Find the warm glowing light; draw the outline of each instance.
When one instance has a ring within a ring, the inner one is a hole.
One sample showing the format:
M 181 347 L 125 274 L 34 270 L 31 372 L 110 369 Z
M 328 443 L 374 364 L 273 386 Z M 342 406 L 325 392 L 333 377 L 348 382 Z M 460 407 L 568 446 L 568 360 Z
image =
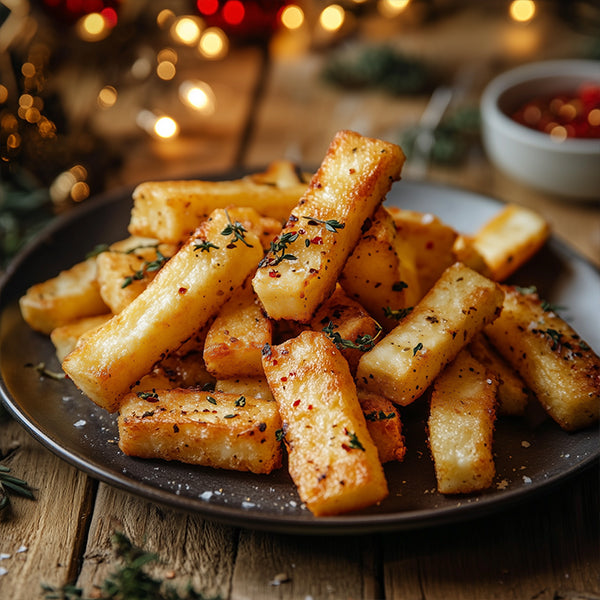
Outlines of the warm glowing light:
M 560 125 L 556 125 L 550 129 L 549 133 L 551 137 L 554 141 L 560 142 L 564 140 L 568 137 L 568 131 L 564 126 Z
M 158 77 L 163 80 L 168 81 L 174 78 L 176 74 L 176 65 L 169 61 L 163 61 L 158 64 L 156 68 L 156 72 Z
M 101 40 L 107 37 L 110 32 L 109 24 L 106 18 L 100 13 L 94 12 L 86 15 L 79 20 L 76 27 L 78 35 L 82 40 L 91 42 Z
M 19 98 L 19 106 L 25 109 L 29 108 L 33 106 L 34 102 L 33 96 L 29 94 L 22 94 Z
M 595 108 L 591 110 L 588 114 L 588 115 L 587 119 L 590 126 L 595 127 L 600 126 L 600 109 Z
M 157 25 L 161 28 L 165 28 L 169 26 L 175 19 L 176 15 L 172 10 L 168 9 L 164 9 L 159 12 L 156 19 Z
M 98 94 L 97 101 L 99 106 L 104 109 L 112 107 L 116 103 L 118 95 L 116 89 L 112 86 L 104 86 Z
M 398 15 L 406 9 L 410 2 L 410 0 L 380 0 L 378 4 L 378 9 L 381 15 L 388 18 L 392 18 Z
M 25 115 L 25 119 L 30 123 L 36 123 L 40 120 L 41 116 L 40 112 L 37 108 L 33 107 L 26 109 Z
M 6 141 L 6 145 L 7 149 L 12 150 L 14 150 L 18 148 L 21 144 L 21 136 L 17 133 L 12 133 L 7 137 Z
M 43 116 L 37 124 L 38 130 L 42 138 L 48 139 L 52 139 L 56 137 L 56 127 L 54 123 L 50 120 Z
M 170 117 L 166 116 L 161 116 L 163 117 L 158 118 L 154 126 L 154 132 L 160 137 L 164 139 L 172 138 L 177 134 L 179 129 L 178 125 L 176 121 Z
M 104 18 L 109 28 L 111 28 L 116 26 L 118 22 L 118 16 L 116 11 L 113 8 L 107 7 L 101 10 L 101 14 Z
M 8 90 L 4 85 L 0 84 L 0 103 L 4 103 L 8 98 Z
M 345 10 L 339 5 L 335 4 L 331 4 L 322 11 L 319 18 L 319 22 L 322 28 L 331 32 L 339 30 L 343 25 L 345 18 Z
M 243 3 L 239 0 L 228 0 L 224 5 L 222 10 L 223 20 L 230 25 L 239 25 L 243 20 L 245 16 L 245 9 Z
M 173 37 L 178 41 L 189 46 L 197 44 L 201 34 L 201 28 L 198 20 L 191 17 L 180 17 L 174 24 L 171 30 Z
M 164 48 L 158 52 L 157 57 L 157 62 L 161 62 L 166 61 L 176 64 L 178 59 L 178 54 L 171 48 Z
M 206 115 L 210 115 L 214 113 L 216 101 L 214 93 L 210 85 L 205 82 L 199 81 L 184 81 L 179 88 L 179 94 L 182 101 L 197 111 Z
M 535 3 L 531 0 L 513 0 L 509 7 L 509 14 L 512 19 L 518 22 L 524 23 L 530 21 L 534 17 L 536 9 Z
M 137 79 L 144 79 L 149 76 L 152 70 L 152 63 L 149 57 L 145 56 L 142 56 L 135 60 L 131 67 L 130 71 L 132 76 Z
M 210 27 L 205 30 L 202 35 L 198 47 L 198 49 L 205 58 L 214 59 L 224 58 L 228 51 L 228 39 L 225 33 L 220 28 L 214 27 Z
M 84 200 L 88 197 L 90 193 L 90 189 L 87 183 L 83 181 L 77 181 L 72 187 L 70 191 L 71 198 L 76 202 L 80 202 Z
M 196 4 L 199 12 L 205 15 L 212 15 L 216 13 L 219 7 L 219 3 L 218 0 L 197 0 Z
M 22 65 L 21 69 L 21 73 L 26 77 L 32 77 L 34 76 L 36 71 L 35 66 L 35 65 L 30 62 L 27 62 Z
M 291 4 L 284 8 L 281 14 L 281 22 L 283 26 L 291 30 L 299 29 L 303 24 L 305 19 L 303 10 L 297 5 Z

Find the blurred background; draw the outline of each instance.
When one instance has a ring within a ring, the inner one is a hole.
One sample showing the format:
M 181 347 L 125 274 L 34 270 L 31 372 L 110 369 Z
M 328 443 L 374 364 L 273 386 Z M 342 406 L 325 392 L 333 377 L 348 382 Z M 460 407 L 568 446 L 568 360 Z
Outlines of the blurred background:
M 480 147 L 478 103 L 481 91 L 492 75 L 522 63 L 553 58 L 600 58 L 600 7 L 598 2 L 517 0 L 472 2 L 445 0 L 83 0 L 5 0 L 0 3 L 0 264 L 3 268 L 18 249 L 48 221 L 108 189 L 133 185 L 143 180 L 209 176 L 234 168 L 257 169 L 278 158 L 289 158 L 310 169 L 318 166 L 334 132 L 344 127 L 399 143 L 410 157 L 427 109 L 433 111 L 433 143 L 426 159 L 437 180 L 488 192 L 490 171 L 479 167 L 485 159 Z M 451 91 L 437 110 L 431 94 L 440 88 Z

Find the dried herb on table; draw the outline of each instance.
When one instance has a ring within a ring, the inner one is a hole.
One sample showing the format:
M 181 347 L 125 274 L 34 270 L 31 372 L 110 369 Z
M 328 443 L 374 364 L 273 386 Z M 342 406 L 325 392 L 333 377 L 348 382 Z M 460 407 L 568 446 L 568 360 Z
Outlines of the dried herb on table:
M 218 597 L 208 597 L 195 591 L 190 585 L 182 594 L 159 579 L 152 578 L 145 570 L 146 565 L 159 559 L 154 553 L 147 552 L 131 543 L 124 534 L 117 532 L 112 536 L 112 542 L 115 555 L 122 563 L 118 569 L 113 573 L 96 589 L 93 596 L 93 600 L 218 600 Z M 42 583 L 42 589 L 45 593 L 45 600 L 84 600 L 83 590 L 71 584 L 56 588 Z
M 11 474 L 11 469 L 3 465 L 0 465 L 0 520 L 7 518 L 10 514 L 11 508 L 11 495 L 17 495 L 31 499 L 35 499 L 32 488 L 23 480 Z

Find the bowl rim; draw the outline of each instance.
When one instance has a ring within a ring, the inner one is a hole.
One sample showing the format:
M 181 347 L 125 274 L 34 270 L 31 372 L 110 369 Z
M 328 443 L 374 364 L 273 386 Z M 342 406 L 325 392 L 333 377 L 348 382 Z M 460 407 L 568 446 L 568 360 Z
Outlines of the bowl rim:
M 482 93 L 480 104 L 483 123 L 487 122 L 493 126 L 501 128 L 504 134 L 510 137 L 514 140 L 524 142 L 541 149 L 572 152 L 581 154 L 600 153 L 600 139 L 574 138 L 569 138 L 562 140 L 556 140 L 546 133 L 521 125 L 508 116 L 498 105 L 498 101 L 505 92 L 524 83 L 533 82 L 553 76 L 561 75 L 595 81 L 600 85 L 600 61 L 589 59 L 561 59 L 527 63 L 506 71 L 496 76 L 487 84 Z

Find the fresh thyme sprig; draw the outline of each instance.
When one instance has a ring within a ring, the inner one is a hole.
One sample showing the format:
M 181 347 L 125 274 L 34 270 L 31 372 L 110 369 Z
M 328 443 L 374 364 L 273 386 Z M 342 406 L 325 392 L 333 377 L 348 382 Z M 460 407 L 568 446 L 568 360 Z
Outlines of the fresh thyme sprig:
M 49 370 L 46 366 L 44 362 L 41 362 L 36 364 L 28 363 L 24 366 L 30 367 L 36 370 L 40 376 L 55 380 L 62 380 L 66 378 L 66 374 L 63 372 L 57 372 Z
M 237 221 L 232 222 L 228 212 L 225 211 L 226 217 L 227 215 L 228 225 L 221 231 L 221 235 L 226 236 L 234 235 L 234 239 L 228 244 L 227 248 L 234 248 L 237 242 L 240 241 L 249 248 L 253 246 L 247 242 L 244 235 L 247 231 L 241 223 Z
M 357 349 L 363 352 L 366 352 L 374 347 L 377 338 L 382 329 L 379 325 L 378 330 L 375 336 L 367 334 L 359 335 L 354 342 L 350 340 L 342 338 L 340 333 L 333 330 L 337 327 L 332 321 L 329 321 L 328 325 L 321 330 L 332 340 L 332 341 L 339 350 L 343 350 L 345 348 Z
M 0 464 L 0 519 L 7 516 L 10 512 L 11 506 L 11 494 L 17 495 L 23 497 L 33 500 L 35 499 L 33 490 L 27 482 L 10 474 L 12 470 L 8 467 Z
M 325 225 L 326 230 L 335 233 L 340 229 L 344 229 L 345 224 L 340 222 L 335 219 L 323 220 L 313 217 L 309 216 L 303 216 L 303 218 L 307 220 L 309 225 L 321 224 Z
M 260 267 L 268 265 L 271 266 L 276 266 L 284 260 L 297 260 L 296 256 L 290 253 L 286 253 L 287 247 L 297 239 L 299 234 L 296 232 L 287 232 L 283 234 L 275 241 L 270 241 L 270 252 L 272 256 L 267 255 L 260 261 L 259 266 Z
M 169 257 L 164 256 L 157 245 L 152 246 L 156 252 L 156 258 L 151 261 L 145 261 L 141 269 L 134 272 L 132 276 L 126 276 L 121 287 L 124 288 L 130 286 L 135 281 L 141 280 L 145 277 L 146 273 L 159 271 L 169 259 Z M 138 249 L 135 248 L 124 253 L 129 254 Z
M 94 600 L 209 600 L 209 598 L 194 590 L 191 586 L 182 594 L 162 581 L 151 577 L 145 570 L 146 565 L 159 559 L 156 554 L 147 552 L 132 544 L 123 533 L 115 533 L 112 538 L 113 549 L 117 558 L 121 560 L 122 565 L 103 582 L 94 596 Z M 71 584 L 56 588 L 42 583 L 42 589 L 45 593 L 45 600 L 84 600 L 83 590 Z M 211 600 L 218 600 L 215 596 Z

